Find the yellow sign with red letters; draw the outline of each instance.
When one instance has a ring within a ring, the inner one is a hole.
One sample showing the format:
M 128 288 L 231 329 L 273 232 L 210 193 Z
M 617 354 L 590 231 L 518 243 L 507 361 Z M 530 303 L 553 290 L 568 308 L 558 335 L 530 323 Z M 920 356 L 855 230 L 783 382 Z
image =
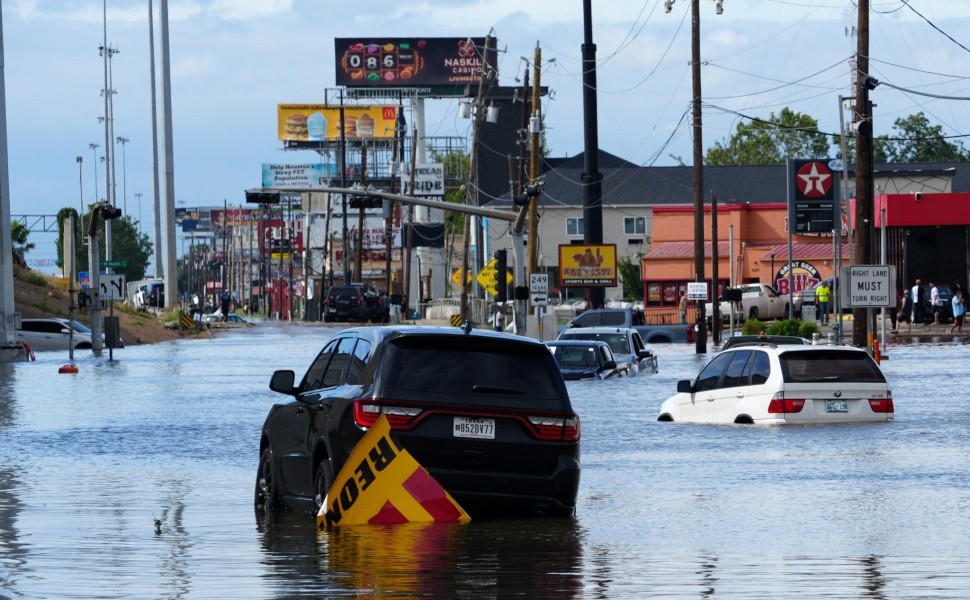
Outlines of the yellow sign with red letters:
M 317 516 L 317 527 L 329 529 L 337 526 L 363 524 L 392 524 L 414 522 L 469 522 L 470 518 L 457 502 L 441 486 L 406 450 L 398 446 L 391 435 L 391 429 L 386 417 L 383 413 L 374 425 L 360 440 L 337 476 L 325 499 Z

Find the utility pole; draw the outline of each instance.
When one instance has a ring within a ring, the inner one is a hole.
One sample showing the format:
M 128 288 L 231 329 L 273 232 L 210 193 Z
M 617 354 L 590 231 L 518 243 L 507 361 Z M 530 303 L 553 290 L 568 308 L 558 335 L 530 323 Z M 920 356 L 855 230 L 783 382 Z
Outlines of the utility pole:
M 691 0 L 691 51 L 693 142 L 693 174 L 694 226 L 695 282 L 705 282 L 704 231 L 704 199 L 702 121 L 702 111 L 700 39 L 700 10 L 698 0 Z M 697 354 L 706 353 L 707 333 L 705 307 L 704 302 L 697 302 L 695 348 Z M 711 294 L 713 306 L 717 306 L 717 282 L 713 280 Z M 676 0 L 665 0 L 664 6 L 667 13 L 671 12 L 672 6 Z M 723 0 L 716 0 L 716 12 L 720 15 L 723 11 Z
M 532 115 L 529 121 L 530 141 L 530 191 L 534 192 L 527 195 L 529 199 L 529 222 L 527 243 L 528 251 L 528 269 L 522 285 L 528 282 L 528 276 L 537 271 L 538 251 L 538 219 L 539 157 L 541 152 L 540 143 L 541 117 L 540 110 L 541 106 L 540 85 L 541 61 L 541 50 L 537 42 L 534 53 L 534 74 L 532 88 Z M 527 308 L 531 315 L 534 311 L 535 307 L 530 303 Z M 501 272 L 498 276 L 505 277 Z
M 691 0 L 692 22 L 691 50 L 693 138 L 693 171 L 694 221 L 695 282 L 705 282 L 704 245 L 703 158 L 702 129 L 700 53 L 700 16 L 698 0 Z M 705 306 L 704 302 L 697 302 L 696 317 L 697 331 L 695 337 L 695 349 L 697 354 L 706 353 L 707 337 Z M 716 282 L 712 288 L 712 304 L 716 302 Z
M 477 171 L 478 167 L 477 163 L 479 136 L 481 121 L 484 116 L 484 109 L 483 100 L 485 87 L 490 75 L 488 51 L 491 44 L 491 34 L 485 37 L 485 46 L 482 51 L 482 67 L 475 104 L 472 114 L 473 122 L 473 132 L 469 174 L 465 189 L 465 204 L 478 205 L 477 198 L 477 188 L 478 184 Z M 471 214 L 466 213 L 464 219 L 464 235 L 461 274 L 460 314 L 464 322 L 468 320 L 468 287 L 469 259 L 472 221 Z
M 584 20 L 584 43 L 582 47 L 584 126 L 584 171 L 582 177 L 583 216 L 584 226 L 584 244 L 602 244 L 603 239 L 602 216 L 602 175 L 599 171 L 598 156 L 597 86 L 596 81 L 596 47 L 593 42 L 592 29 L 591 0 L 583 0 Z M 602 308 L 605 303 L 605 289 L 601 287 L 587 288 L 588 308 Z
M 871 264 L 872 258 L 870 246 L 873 223 L 873 192 L 872 179 L 873 175 L 872 152 L 873 141 L 872 110 L 869 93 L 878 82 L 869 76 L 868 70 L 869 42 L 869 0 L 857 0 L 858 16 L 856 98 L 856 169 L 855 173 L 856 191 L 856 202 L 854 214 L 854 225 L 858 230 L 853 251 L 855 264 Z M 872 347 L 872 342 L 868 318 L 868 308 L 853 308 L 853 345 L 860 347 Z
M 715 345 L 719 344 L 721 340 L 721 331 L 722 327 L 720 317 L 718 288 L 719 290 L 719 265 L 717 213 L 717 197 L 712 191 L 711 196 L 712 266 L 712 340 Z

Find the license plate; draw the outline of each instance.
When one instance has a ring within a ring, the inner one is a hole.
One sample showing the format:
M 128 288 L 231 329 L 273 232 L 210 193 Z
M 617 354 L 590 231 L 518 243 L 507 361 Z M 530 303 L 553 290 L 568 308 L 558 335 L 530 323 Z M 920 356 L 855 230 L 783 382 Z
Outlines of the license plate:
M 495 419 L 490 419 L 478 418 L 454 417 L 454 422 L 453 431 L 455 437 L 482 439 L 495 439 Z
M 825 412 L 830 413 L 844 413 L 848 412 L 848 405 L 846 400 L 826 400 Z

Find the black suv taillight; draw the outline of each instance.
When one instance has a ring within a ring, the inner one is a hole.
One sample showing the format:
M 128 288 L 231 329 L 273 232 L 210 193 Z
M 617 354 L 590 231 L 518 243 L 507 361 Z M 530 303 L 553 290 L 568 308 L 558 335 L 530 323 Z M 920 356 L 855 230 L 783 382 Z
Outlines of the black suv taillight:
M 359 427 L 368 428 L 374 425 L 381 414 L 385 415 L 391 428 L 395 430 L 411 430 L 429 415 L 444 413 L 451 415 L 466 415 L 475 417 L 504 418 L 516 420 L 522 423 L 535 439 L 547 441 L 565 441 L 574 442 L 580 440 L 580 423 L 578 415 L 573 413 L 557 414 L 481 413 L 470 408 L 451 406 L 436 406 L 420 407 L 388 403 L 370 398 L 361 398 L 354 401 L 353 408 L 355 422 Z

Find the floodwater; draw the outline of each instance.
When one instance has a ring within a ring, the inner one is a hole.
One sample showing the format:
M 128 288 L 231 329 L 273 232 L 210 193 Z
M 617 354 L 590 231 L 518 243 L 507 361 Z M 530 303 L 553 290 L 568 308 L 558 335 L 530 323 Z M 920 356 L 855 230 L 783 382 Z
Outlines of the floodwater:
M 266 388 L 273 369 L 304 369 L 334 329 L 314 325 L 261 323 L 249 328 L 218 332 L 215 338 L 120 349 L 112 362 L 81 353 L 78 375 L 57 374 L 67 354 L 39 353 L 37 362 L 0 365 L 0 598 L 265 598 L 328 597 L 433 598 L 820 597 L 883 598 L 967 597 L 970 592 L 970 404 L 969 345 L 946 339 L 889 347 L 884 365 L 895 395 L 896 421 L 879 425 L 794 427 L 702 426 L 656 422 L 660 402 L 673 392 L 678 379 L 693 377 L 706 357 L 695 355 L 693 345 L 658 346 L 660 373 L 636 378 L 568 384 L 574 405 L 582 419 L 582 476 L 576 518 L 496 521 L 444 526 L 347 527 L 334 533 L 317 532 L 309 516 L 285 514 L 267 523 L 257 523 L 252 505 L 260 425 L 272 403 L 283 398 Z

